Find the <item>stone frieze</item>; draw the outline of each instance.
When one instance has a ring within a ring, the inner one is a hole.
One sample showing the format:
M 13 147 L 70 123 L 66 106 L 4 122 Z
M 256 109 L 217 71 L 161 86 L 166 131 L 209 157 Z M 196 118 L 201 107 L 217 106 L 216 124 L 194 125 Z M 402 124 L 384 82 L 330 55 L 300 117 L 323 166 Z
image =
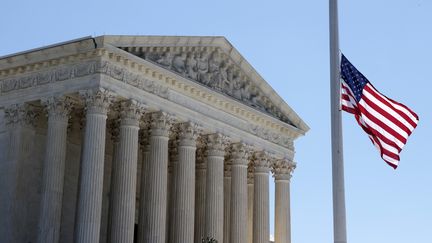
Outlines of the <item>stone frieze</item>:
M 129 71 L 122 67 L 117 66 L 107 61 L 89 61 L 87 62 L 79 63 L 74 65 L 57 67 L 53 69 L 43 71 L 36 73 L 28 74 L 21 77 L 8 78 L 0 81 L 0 93 L 3 94 L 16 90 L 32 87 L 49 83 L 65 81 L 70 79 L 87 76 L 88 75 L 99 73 L 107 75 L 113 78 L 162 97 L 167 99 L 168 95 L 168 88 L 163 86 L 140 75 Z
M 225 94 L 249 106 L 257 109 L 290 124 L 289 120 L 263 93 L 257 86 L 253 84 L 249 77 L 226 55 L 218 48 L 213 50 L 205 49 L 194 49 L 186 51 L 168 47 L 164 48 L 140 48 L 142 49 L 124 47 L 123 49 L 139 57 L 152 62 L 158 65 L 175 72 L 184 77 L 200 83 L 215 90 Z

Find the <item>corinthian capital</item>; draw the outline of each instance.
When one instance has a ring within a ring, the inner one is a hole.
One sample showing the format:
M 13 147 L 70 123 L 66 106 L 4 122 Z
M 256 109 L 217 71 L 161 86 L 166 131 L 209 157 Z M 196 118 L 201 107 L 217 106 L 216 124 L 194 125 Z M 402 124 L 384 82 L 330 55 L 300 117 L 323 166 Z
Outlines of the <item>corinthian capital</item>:
M 126 100 L 120 102 L 120 109 L 121 125 L 124 125 L 139 126 L 140 122 L 140 119 L 144 111 L 145 105 L 141 104 L 134 100 Z
M 254 169 L 255 173 L 268 173 L 271 167 L 271 159 L 269 154 L 265 152 L 261 151 L 262 152 L 256 152 L 254 155 Z
M 178 128 L 178 133 L 180 142 L 179 145 L 182 146 L 196 146 L 196 141 L 198 137 L 201 133 L 202 131 L 201 127 L 197 124 L 192 122 L 183 122 L 185 123 L 181 123 L 177 124 Z
M 249 160 L 252 154 L 252 147 L 249 145 L 242 143 L 235 143 L 233 144 L 232 145 L 231 151 L 232 163 L 234 165 L 240 165 L 247 166 L 249 162 Z
M 215 134 L 210 134 L 206 136 L 207 146 L 207 152 L 208 156 L 219 156 L 223 157 L 225 154 L 225 150 L 226 148 L 229 144 L 229 137 L 226 136 L 219 133 L 213 133 Z
M 169 132 L 174 120 L 172 116 L 164 112 L 155 112 L 150 114 L 150 132 L 152 136 L 162 136 L 167 137 L 169 136 Z
M 5 122 L 7 126 L 24 126 L 33 127 L 39 114 L 38 110 L 35 106 L 28 104 L 24 103 L 22 104 L 15 104 L 5 107 Z
M 110 106 L 112 103 L 114 96 L 110 91 L 103 89 L 98 89 L 94 90 L 87 90 L 81 91 L 79 92 L 81 97 L 85 100 L 86 108 L 87 112 L 106 115 Z
M 46 110 L 48 114 L 49 119 L 52 119 L 60 121 L 64 121 L 68 120 L 70 112 L 71 112 L 73 106 L 73 102 L 71 98 L 64 96 L 52 96 L 45 98 L 41 99 L 41 103 L 44 105 Z
M 276 180 L 290 180 L 291 177 L 293 172 L 296 167 L 296 163 L 290 160 L 285 158 L 286 159 L 276 159 L 273 164 L 273 170 L 274 176 Z

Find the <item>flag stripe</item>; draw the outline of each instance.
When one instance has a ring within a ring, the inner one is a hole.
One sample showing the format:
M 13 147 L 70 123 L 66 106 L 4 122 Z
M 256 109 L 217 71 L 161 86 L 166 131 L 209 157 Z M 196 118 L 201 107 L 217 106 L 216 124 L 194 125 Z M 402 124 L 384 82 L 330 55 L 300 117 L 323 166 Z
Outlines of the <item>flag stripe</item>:
M 367 90 L 365 89 L 363 93 L 364 94 L 363 98 L 369 105 L 375 107 L 373 108 L 381 113 L 385 114 L 386 117 L 390 119 L 392 118 L 392 122 L 396 123 L 401 127 L 409 134 L 411 134 L 411 131 L 414 129 L 413 125 L 409 122 L 392 108 L 383 103 L 378 99 L 376 98 L 375 93 L 371 93 Z
M 382 128 L 396 137 L 401 141 L 406 142 L 406 137 L 408 137 L 408 134 L 402 129 L 395 124 L 380 113 L 377 111 L 372 108 L 374 107 L 369 106 L 363 98 L 360 102 L 359 110 L 360 109 L 367 116 L 376 123 L 380 125 Z
M 380 139 L 393 146 L 400 148 L 403 146 L 403 143 L 396 138 L 392 134 L 388 132 L 379 125 L 377 124 L 366 115 L 363 113 L 362 117 L 369 128 L 373 131 L 373 135 L 378 136 Z M 360 108 L 361 111 L 363 112 L 365 111 Z M 372 117 L 372 119 L 377 120 Z
M 399 104 L 391 102 L 388 98 L 384 96 L 380 93 L 373 90 L 368 86 L 364 88 L 369 92 L 373 92 L 377 95 L 375 97 L 383 103 L 389 107 L 395 108 L 393 110 L 403 117 L 403 121 L 404 120 L 408 122 L 415 128 L 418 121 L 417 115 L 413 116 L 410 110 L 405 108 Z
M 400 158 L 399 153 L 405 145 L 408 138 L 416 127 L 419 119 L 417 115 L 410 109 L 404 105 L 393 100 L 385 96 L 375 89 L 375 88 L 342 54 L 341 69 L 341 104 L 342 110 L 352 113 L 360 126 L 368 135 L 371 141 L 378 149 L 383 160 L 393 168 L 397 168 Z

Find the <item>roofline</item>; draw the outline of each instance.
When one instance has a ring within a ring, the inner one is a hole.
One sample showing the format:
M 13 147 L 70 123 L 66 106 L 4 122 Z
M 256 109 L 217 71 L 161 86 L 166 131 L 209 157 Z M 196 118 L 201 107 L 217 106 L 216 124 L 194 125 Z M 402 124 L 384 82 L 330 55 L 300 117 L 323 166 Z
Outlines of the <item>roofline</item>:
M 298 124 L 293 124 L 298 130 L 303 131 L 303 135 L 311 129 L 290 106 L 279 95 L 243 56 L 225 36 L 192 36 L 172 35 L 168 36 L 162 35 L 101 35 L 95 37 L 91 36 L 87 36 L 67 41 L 57 43 L 11 54 L 0 56 L 0 60 L 27 54 L 48 49 L 88 40 L 92 40 L 95 48 L 101 47 L 103 48 L 104 44 L 108 44 L 113 45 L 112 41 L 116 42 L 118 38 L 153 38 L 164 37 L 171 38 L 175 37 L 180 38 L 184 37 L 192 39 L 199 42 L 199 44 L 212 45 L 222 47 L 226 51 L 228 55 L 237 55 L 236 59 L 240 60 L 240 63 L 236 63 L 239 65 L 245 65 L 250 70 L 252 75 L 261 80 L 264 81 L 264 86 L 270 89 L 271 93 L 277 101 L 287 108 L 285 111 L 289 118 L 291 114 Z M 218 40 L 215 42 L 211 41 L 211 39 Z M 187 43 L 175 43 L 176 44 L 186 44 Z
M 31 49 L 19 52 L 6 55 L 2 56 L 0 56 L 0 60 L 3 59 L 25 54 L 41 50 L 55 47 L 73 43 L 78 42 L 85 40 L 94 39 L 92 36 L 87 36 L 83 37 L 67 41 L 57 43 L 49 45 Z

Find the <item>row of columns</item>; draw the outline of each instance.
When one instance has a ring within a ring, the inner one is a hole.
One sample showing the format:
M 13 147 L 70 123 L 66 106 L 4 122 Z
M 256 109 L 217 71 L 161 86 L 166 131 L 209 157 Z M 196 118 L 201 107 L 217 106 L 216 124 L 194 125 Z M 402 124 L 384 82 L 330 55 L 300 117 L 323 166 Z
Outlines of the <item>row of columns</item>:
M 143 167 L 140 191 L 140 203 L 138 221 L 138 243 L 172 243 L 199 242 L 203 236 L 214 238 L 220 242 L 244 243 L 248 242 L 248 206 L 248 166 L 252 153 L 251 147 L 241 143 L 230 144 L 230 158 L 227 159 L 228 138 L 220 134 L 211 134 L 206 136 L 205 157 L 196 158 L 197 138 L 201 131 L 199 127 L 191 123 L 178 124 L 177 160 L 171 165 L 171 185 L 168 185 L 168 156 L 170 133 L 173 123 L 172 117 L 162 111 L 149 114 L 148 131 L 141 129 L 143 156 Z M 102 208 L 102 198 L 106 124 L 108 112 L 113 99 L 112 94 L 104 90 L 81 92 L 86 106 L 85 123 L 74 241 L 81 243 L 99 242 L 99 237 Z M 144 107 L 133 100 L 121 101 L 118 137 L 115 144 L 111 190 L 109 237 L 110 242 L 134 242 L 136 182 L 140 126 Z M 48 126 L 45 159 L 43 173 L 41 212 L 40 216 L 38 242 L 59 242 L 60 225 L 66 150 L 67 127 L 70 110 L 73 102 L 67 97 L 52 97 L 41 102 L 48 108 Z M 269 173 L 272 166 L 268 157 L 263 153 L 255 154 L 253 175 L 253 243 L 267 243 L 269 239 Z M 281 160 L 273 165 L 276 184 L 276 242 L 285 243 L 290 242 L 289 207 L 289 179 L 294 165 L 286 160 Z

